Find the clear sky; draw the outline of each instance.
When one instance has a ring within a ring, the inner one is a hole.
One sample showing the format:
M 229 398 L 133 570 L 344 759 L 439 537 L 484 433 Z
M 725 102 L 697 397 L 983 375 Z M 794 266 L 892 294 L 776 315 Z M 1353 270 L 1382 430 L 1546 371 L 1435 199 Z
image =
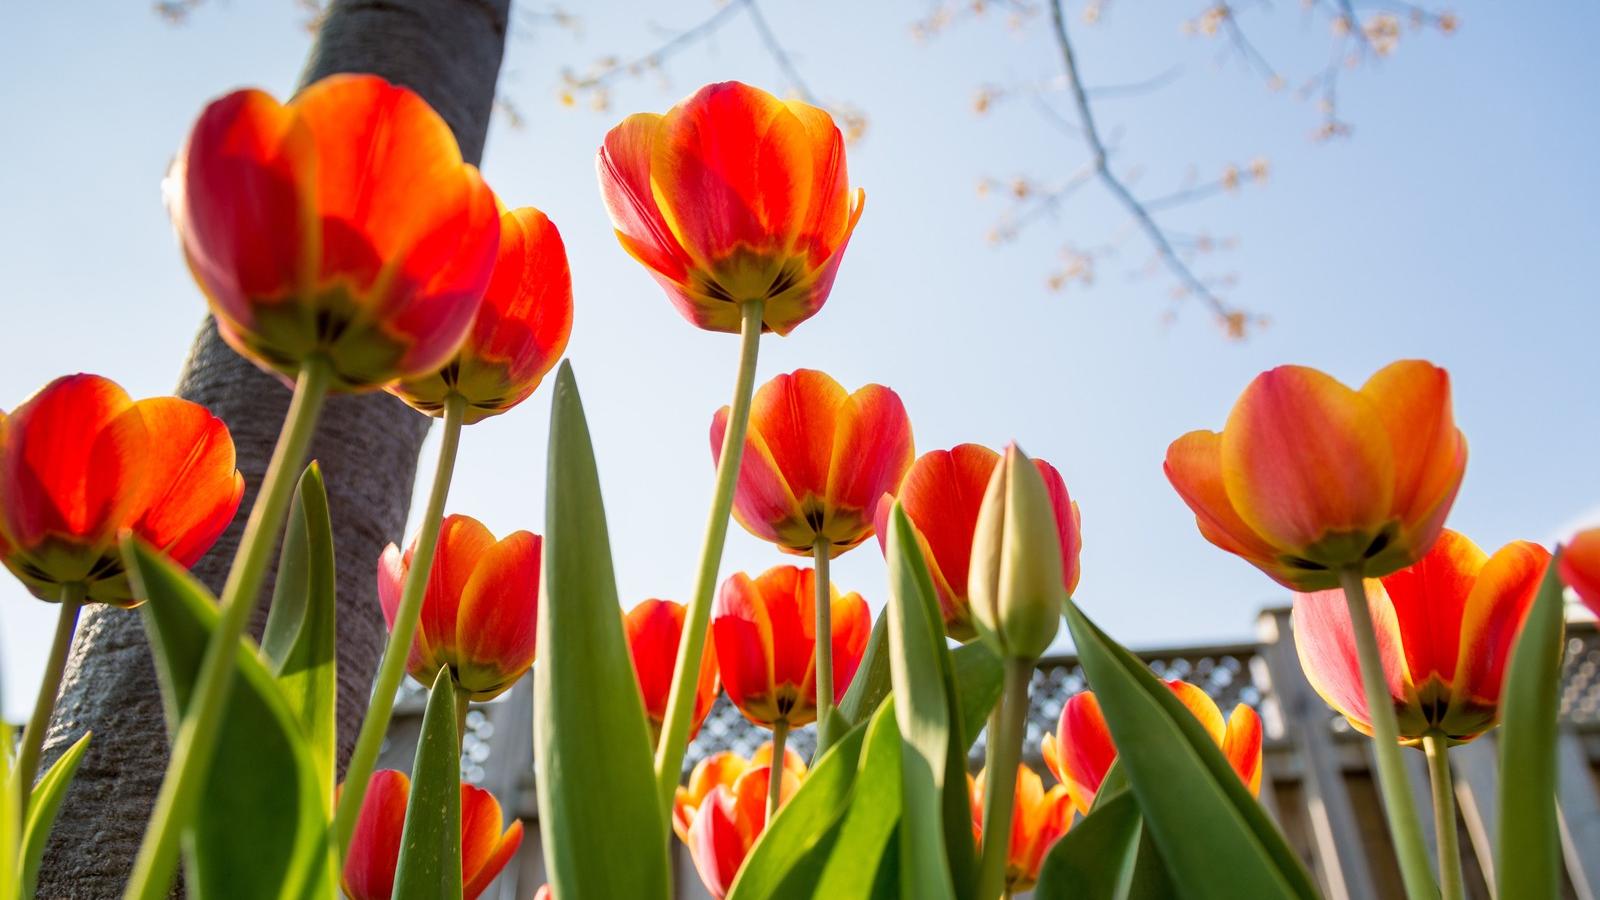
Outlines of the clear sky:
M 1450 523 L 1490 549 L 1517 537 L 1549 542 L 1600 516 L 1600 353 L 1596 276 L 1600 62 L 1592 52 L 1600 11 L 1593 3 L 1470 4 L 1455 36 L 1406 33 L 1393 57 L 1342 78 L 1341 112 L 1356 128 L 1349 140 L 1314 143 L 1315 104 L 1267 89 L 1211 40 L 1184 36 L 1172 5 L 1117 4 L 1091 29 L 1069 3 L 1086 81 L 1099 85 L 1137 82 L 1179 66 L 1176 78 L 1156 92 L 1097 104 L 1122 171 L 1140 170 L 1139 190 L 1157 195 L 1261 156 L 1271 162 L 1270 180 L 1166 215 L 1173 229 L 1238 237 L 1238 248 L 1206 268 L 1240 275 L 1231 299 L 1273 320 L 1245 343 L 1227 343 L 1197 307 L 1164 325 L 1170 282 L 1144 276 L 1148 247 L 1129 235 L 1089 289 L 1048 290 L 1062 244 L 1096 245 L 1127 234 L 1126 218 L 1092 185 L 1014 242 L 995 249 L 984 240 L 1005 202 L 975 190 L 984 176 L 1062 182 L 1086 159 L 1080 142 L 1023 101 L 973 114 L 978 85 L 1049 82 L 1061 70 L 1045 17 L 1008 30 L 1000 14 L 960 24 L 927 43 L 910 37 L 924 4 L 768 4 L 768 15 L 817 95 L 861 107 L 871 123 L 848 161 L 869 202 L 827 307 L 788 338 L 763 341 L 761 379 L 802 366 L 825 369 L 850 388 L 874 380 L 897 389 L 910 411 L 919 450 L 1011 440 L 1057 464 L 1082 509 L 1085 540 L 1079 602 L 1116 637 L 1134 646 L 1248 637 L 1256 609 L 1288 598 L 1260 573 L 1206 544 L 1159 470 L 1167 443 L 1190 428 L 1218 426 L 1251 376 L 1281 362 L 1312 364 L 1354 384 L 1394 358 L 1423 356 L 1449 368 L 1472 459 Z M 56 375 L 85 370 L 116 378 L 137 397 L 170 392 L 204 306 L 181 261 L 160 201 L 159 178 L 206 101 L 238 86 L 262 86 L 283 97 L 292 87 L 310 41 L 292 2 L 212 3 L 179 28 L 162 23 L 145 3 L 14 3 L 0 32 L 0 101 L 7 124 L 0 188 L 1 408 L 11 408 Z M 561 71 L 612 53 L 629 58 L 715 10 L 707 1 L 583 4 L 578 35 L 519 14 L 500 85 L 528 122 L 494 121 L 483 171 L 508 204 L 542 207 L 563 231 L 574 273 L 577 318 L 570 348 L 596 442 L 622 598 L 687 597 L 712 480 L 707 425 L 730 391 L 737 340 L 688 327 L 613 239 L 593 181 L 593 153 L 607 128 L 629 111 L 661 110 L 705 81 L 739 78 L 781 92 L 785 80 L 744 20 L 666 66 L 666 77 L 620 81 L 608 112 L 556 104 Z M 541 528 L 548 390 L 512 413 L 468 429 L 450 505 L 503 531 Z M 6 716 L 26 717 L 55 612 L 8 580 L 0 589 Z M 1257 43 L 1295 83 L 1328 56 L 1327 27 L 1282 4 L 1246 19 Z M 835 563 L 835 583 L 883 603 L 882 559 L 871 542 Z M 723 570 L 758 570 L 786 560 L 735 526 Z

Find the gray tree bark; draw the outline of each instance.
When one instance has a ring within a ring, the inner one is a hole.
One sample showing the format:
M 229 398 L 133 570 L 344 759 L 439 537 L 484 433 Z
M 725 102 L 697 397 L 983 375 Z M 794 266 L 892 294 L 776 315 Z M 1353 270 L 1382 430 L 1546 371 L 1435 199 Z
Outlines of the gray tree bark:
M 167 732 L 152 662 L 139 614 L 93 605 L 85 612 L 71 652 L 60 699 L 43 754 L 46 766 L 87 730 L 95 735 L 63 804 L 40 874 L 38 897 L 80 900 L 121 895 L 166 764 Z M 385 394 L 334 397 L 325 408 L 310 451 L 324 466 L 335 532 L 338 587 L 340 768 L 352 749 L 386 631 L 375 595 L 375 563 L 385 543 L 402 540 L 420 446 L 431 421 Z M 372 72 L 418 91 L 450 124 L 468 161 L 481 158 L 504 46 L 511 0 L 333 0 L 321 24 L 301 84 L 338 72 Z M 202 327 L 180 377 L 178 393 L 207 407 L 230 426 L 247 488 L 237 520 L 193 572 L 215 591 L 220 589 L 291 397 L 285 386 L 227 348 L 209 317 Z M 252 627 L 258 637 L 266 616 L 264 602 Z

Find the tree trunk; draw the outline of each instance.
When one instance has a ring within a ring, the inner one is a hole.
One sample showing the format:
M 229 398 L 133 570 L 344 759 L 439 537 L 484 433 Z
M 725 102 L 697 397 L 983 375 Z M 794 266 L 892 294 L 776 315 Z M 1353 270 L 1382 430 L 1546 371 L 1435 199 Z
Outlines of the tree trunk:
M 86 610 L 69 659 L 61 696 L 43 754 L 46 766 L 87 730 L 95 734 L 66 798 L 40 872 L 38 897 L 82 899 L 119 896 L 136 853 L 166 763 L 167 729 L 140 614 L 97 605 Z M 382 393 L 332 398 L 323 412 L 310 453 L 323 464 L 335 532 L 338 585 L 339 767 L 352 749 L 386 631 L 375 597 L 375 563 L 385 543 L 402 540 L 420 446 L 431 421 Z M 414 89 L 437 109 L 455 132 L 465 158 L 476 163 L 481 157 L 507 30 L 509 0 L 333 0 L 320 27 L 301 85 L 337 72 L 373 72 Z M 230 427 L 248 490 L 236 521 L 193 572 L 216 592 L 221 586 L 287 409 L 289 389 L 226 347 L 209 318 L 203 325 L 180 377 L 178 394 L 206 406 Z M 263 603 L 251 628 L 258 637 L 267 612 Z

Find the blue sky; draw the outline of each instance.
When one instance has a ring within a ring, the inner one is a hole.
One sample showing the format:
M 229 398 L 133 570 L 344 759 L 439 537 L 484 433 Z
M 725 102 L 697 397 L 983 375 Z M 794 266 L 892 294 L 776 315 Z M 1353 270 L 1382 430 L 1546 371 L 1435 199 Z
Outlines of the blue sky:
M 1116 637 L 1134 646 L 1248 637 L 1258 608 L 1288 599 L 1261 574 L 1204 543 L 1159 469 L 1167 443 L 1192 427 L 1219 427 L 1236 395 L 1256 372 L 1287 361 L 1313 365 L 1355 384 L 1389 360 L 1419 355 L 1449 368 L 1472 459 L 1451 523 L 1490 550 L 1515 537 L 1551 541 L 1600 516 L 1599 306 L 1593 265 L 1600 236 L 1595 34 L 1600 12 L 1593 4 L 1479 4 L 1462 8 L 1456 35 L 1406 34 L 1393 57 L 1343 75 L 1340 112 L 1356 127 L 1349 140 L 1313 143 L 1318 111 L 1291 90 L 1271 92 L 1212 41 L 1182 34 L 1183 9 L 1116 3 L 1093 29 L 1068 4 L 1086 81 L 1102 85 L 1140 81 L 1178 66 L 1177 77 L 1156 92 L 1096 104 L 1122 171 L 1139 170 L 1139 191 L 1156 195 L 1263 156 L 1271 179 L 1164 216 L 1174 230 L 1238 237 L 1238 248 L 1203 267 L 1240 276 L 1230 298 L 1273 321 L 1243 344 L 1226 342 L 1198 308 L 1182 306 L 1168 325 L 1169 281 L 1141 275 L 1149 254 L 1118 208 L 1093 185 L 1004 247 L 984 240 L 1005 202 L 975 190 L 983 177 L 1061 182 L 1086 159 L 1080 142 L 1021 101 L 973 114 L 979 85 L 1041 83 L 1060 73 L 1045 17 L 1009 30 L 999 15 L 960 23 L 930 42 L 909 35 L 925 4 L 829 2 L 771 7 L 767 14 L 818 95 L 864 109 L 870 131 L 850 152 L 851 175 L 869 199 L 828 307 L 788 338 L 763 342 L 761 378 L 803 366 L 825 369 L 850 388 L 872 380 L 896 388 L 910 410 L 919 450 L 1011 440 L 1058 465 L 1082 508 L 1085 536 L 1080 603 Z M 291 2 L 208 3 L 183 27 L 164 25 L 144 3 L 20 4 L 0 32 L 0 95 L 9 137 L 0 174 L 0 256 L 7 326 L 0 331 L 0 408 L 11 408 L 55 375 L 82 370 L 114 377 L 138 397 L 170 392 L 204 306 L 183 265 L 160 202 L 159 178 L 204 102 L 239 85 L 290 91 L 310 41 Z M 737 341 L 690 328 L 613 240 L 593 182 L 592 155 L 607 128 L 629 111 L 664 108 L 705 81 L 738 78 L 781 92 L 785 79 L 743 20 L 666 66 L 665 77 L 618 82 L 608 112 L 558 106 L 559 72 L 613 52 L 629 58 L 716 9 L 698 0 L 636 8 L 623 3 L 584 3 L 579 35 L 522 19 L 509 48 L 500 88 L 528 120 L 521 130 L 496 118 L 483 168 L 506 203 L 542 207 L 563 231 L 575 275 L 576 315 L 571 350 L 597 446 L 622 597 L 687 596 L 712 479 L 707 427 L 730 390 Z M 519 409 L 468 430 L 449 508 L 482 518 L 495 532 L 541 528 L 547 391 Z M 0 631 L 7 717 L 26 715 L 55 612 L 10 582 L 0 585 Z M 1327 26 L 1284 5 L 1244 19 L 1256 42 L 1295 84 L 1328 56 Z M 1095 286 L 1052 293 L 1045 283 L 1063 244 L 1096 245 L 1123 236 L 1116 258 L 1100 262 Z M 882 604 L 882 562 L 871 542 L 835 563 L 835 582 Z M 758 570 L 786 560 L 734 527 L 723 570 Z

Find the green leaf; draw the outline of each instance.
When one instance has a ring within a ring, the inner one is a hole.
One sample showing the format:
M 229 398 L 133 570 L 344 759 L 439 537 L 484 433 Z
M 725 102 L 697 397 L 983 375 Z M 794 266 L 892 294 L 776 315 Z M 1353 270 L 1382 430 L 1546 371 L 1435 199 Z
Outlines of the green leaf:
M 546 522 L 538 613 L 534 736 L 539 822 L 548 878 L 554 896 L 568 898 L 667 898 L 671 877 L 664 812 L 658 804 L 650 736 L 623 631 L 600 488 L 589 432 L 570 362 L 563 362 L 555 380 L 549 441 Z
M 192 896 L 253 900 L 257 898 L 301 898 L 327 856 L 327 810 L 320 797 L 315 766 L 298 722 L 251 641 L 240 640 L 227 709 L 196 821 L 185 833 L 186 880 Z M 204 587 L 174 563 L 133 538 L 123 543 L 123 554 L 139 595 L 148 599 L 140 608 L 155 660 L 169 725 L 175 729 L 193 692 L 195 678 L 218 619 L 216 604 Z
M 901 818 L 901 740 L 891 698 L 873 717 L 869 726 L 852 796 L 834 850 L 827 859 L 815 887 L 814 895 L 825 898 L 870 896 L 886 850 Z
M 1099 700 L 1119 752 L 1118 761 L 1143 812 L 1144 822 L 1164 860 L 1178 896 L 1186 898 L 1314 898 L 1319 896 L 1302 864 L 1236 774 L 1201 724 L 1143 663 L 1107 637 L 1070 601 L 1064 609 L 1086 675 Z
M 459 900 L 462 896 L 460 751 L 457 733 L 457 699 L 448 666 L 439 670 L 429 696 L 419 734 L 393 892 L 394 900 Z
M 273 597 L 262 644 L 262 656 L 278 677 L 278 683 L 305 736 L 327 807 L 332 810 L 337 742 L 336 606 L 334 549 L 330 514 L 320 467 L 314 460 L 301 477 L 290 509 Z
M 13 729 L 4 722 L 0 722 L 0 747 L 8 748 L 6 752 L 0 752 L 0 900 L 18 900 L 22 890 L 21 864 L 22 860 L 20 827 L 22 814 L 18 785 L 14 784 L 12 776 L 12 754 L 8 749 L 14 746 Z
M 818 760 L 798 790 L 782 807 L 752 847 L 728 895 L 729 900 L 744 898 L 768 900 L 777 896 L 781 887 L 801 865 L 813 848 L 820 845 L 849 808 L 867 726 L 863 724 L 853 728 Z M 813 870 L 805 870 L 807 883 L 814 881 Z
M 888 654 L 887 608 L 874 623 L 863 658 L 851 683 L 837 709 L 851 725 L 858 725 L 870 719 L 891 689 L 890 670 Z
M 887 607 L 890 664 L 897 720 L 903 741 L 902 776 L 903 813 L 900 831 L 902 892 L 907 896 L 935 900 L 956 896 L 951 860 L 963 851 L 948 852 L 950 800 L 946 795 L 947 782 L 956 782 L 965 797 L 964 767 L 951 766 L 962 725 L 953 713 L 953 678 L 934 589 L 911 526 L 898 502 L 891 513 L 887 543 L 890 595 Z M 971 809 L 964 810 L 966 843 L 965 855 L 971 867 Z
M 975 641 L 958 647 L 949 653 L 958 695 L 962 730 L 959 742 L 964 753 L 970 750 L 987 721 L 988 716 L 1002 696 L 1004 685 L 1004 667 L 999 657 L 982 642 Z
M 1097 900 L 1123 900 L 1128 897 L 1127 889 L 1131 881 L 1140 841 L 1142 819 L 1137 800 L 1131 793 L 1124 791 L 1102 805 L 1098 803 L 1090 815 L 1074 825 L 1051 849 L 1042 864 L 1034 895 L 1037 900 L 1074 900 L 1079 897 Z
M 62 800 L 80 762 L 88 748 L 93 733 L 86 733 L 64 752 L 44 774 L 29 796 L 27 814 L 21 838 L 20 858 L 22 863 L 20 896 L 34 897 L 37 876 L 45 847 Z
M 1511 653 L 1501 703 L 1503 727 L 1499 739 L 1500 758 L 1499 801 L 1502 815 L 1496 847 L 1499 897 L 1557 897 L 1561 889 L 1561 860 L 1555 799 L 1557 788 L 1557 731 L 1564 636 L 1563 589 L 1558 570 L 1560 548 L 1552 559 Z

